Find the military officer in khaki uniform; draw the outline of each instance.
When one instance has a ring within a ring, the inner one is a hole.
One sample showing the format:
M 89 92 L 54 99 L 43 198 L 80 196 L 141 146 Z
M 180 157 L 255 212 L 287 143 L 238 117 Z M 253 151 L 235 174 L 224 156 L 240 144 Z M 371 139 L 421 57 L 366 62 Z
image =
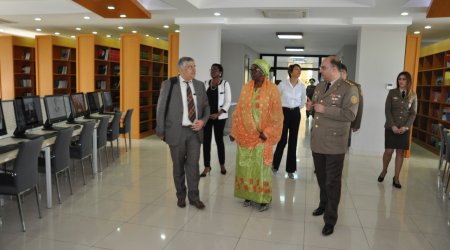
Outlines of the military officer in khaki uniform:
M 340 74 L 342 79 L 346 80 L 354 84 L 358 89 L 359 97 L 358 112 L 357 112 L 355 120 L 351 123 L 350 129 L 351 129 L 349 136 L 348 143 L 348 147 L 350 147 L 351 143 L 351 133 L 359 130 L 361 125 L 362 116 L 363 110 L 363 95 L 361 87 L 362 86 L 354 81 L 347 79 L 348 75 L 348 71 L 346 65 L 342 63 L 340 63 L 339 68 Z
M 320 202 L 319 206 L 313 213 L 314 217 L 324 214 L 324 219 L 325 225 L 322 231 L 323 236 L 332 234 L 338 217 L 337 211 L 341 193 L 341 179 L 344 159 L 347 147 L 350 124 L 355 118 L 358 110 L 359 96 L 357 87 L 350 82 L 343 80 L 340 76 L 339 68 L 339 63 L 334 56 L 325 58 L 320 67 L 320 71 L 325 81 L 320 83 L 315 90 L 312 100 L 307 102 L 306 108 L 313 108 L 315 111 L 315 124 L 312 129 L 311 138 L 311 147 L 315 168 L 317 178 L 320 189 Z

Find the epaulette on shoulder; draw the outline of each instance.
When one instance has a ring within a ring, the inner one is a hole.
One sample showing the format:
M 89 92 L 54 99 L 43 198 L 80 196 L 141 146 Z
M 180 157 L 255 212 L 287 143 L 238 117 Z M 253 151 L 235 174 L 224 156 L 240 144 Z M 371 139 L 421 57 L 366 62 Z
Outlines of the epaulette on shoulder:
M 355 86 L 356 84 L 357 83 L 347 79 L 343 81 L 347 82 L 346 83 L 352 86 Z

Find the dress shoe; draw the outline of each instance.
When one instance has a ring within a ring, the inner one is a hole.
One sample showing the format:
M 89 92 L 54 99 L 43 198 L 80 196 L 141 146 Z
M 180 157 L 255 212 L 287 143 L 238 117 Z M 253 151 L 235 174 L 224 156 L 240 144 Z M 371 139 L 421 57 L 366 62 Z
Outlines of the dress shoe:
M 221 168 L 220 172 L 222 175 L 226 175 L 227 171 L 225 168 L 226 167 L 222 165 L 220 166 Z
M 177 205 L 178 207 L 183 208 L 186 206 L 186 202 L 184 198 L 178 198 Z
M 379 181 L 377 182 L 383 182 L 384 180 L 384 176 L 382 176 L 380 175 L 377 180 Z
M 278 169 L 272 168 L 272 171 L 275 176 L 278 172 Z
M 401 187 L 402 187 L 400 183 L 395 181 L 395 176 L 393 179 L 393 184 L 392 185 L 396 188 L 401 189 Z
M 200 177 L 205 177 L 209 174 L 210 176 L 211 168 L 212 167 L 205 167 L 203 171 L 200 175 Z
M 251 201 L 249 200 L 245 200 L 243 204 L 243 207 L 247 207 L 251 206 Z
M 319 207 L 313 211 L 312 215 L 315 216 L 319 216 L 323 214 L 325 210 L 325 208 L 321 207 Z
M 200 209 L 200 210 L 205 208 L 205 206 L 203 202 L 199 200 L 195 201 L 190 201 L 190 204 L 194 206 L 198 209 Z
M 260 205 L 258 209 L 259 212 L 262 212 L 268 210 L 269 206 L 268 204 L 263 203 L 261 204 Z
M 294 174 L 292 173 L 288 173 L 288 178 L 290 179 L 294 179 Z
M 322 234 L 325 236 L 331 235 L 333 233 L 334 229 L 334 225 L 329 224 L 325 224 L 324 228 L 323 226 Z

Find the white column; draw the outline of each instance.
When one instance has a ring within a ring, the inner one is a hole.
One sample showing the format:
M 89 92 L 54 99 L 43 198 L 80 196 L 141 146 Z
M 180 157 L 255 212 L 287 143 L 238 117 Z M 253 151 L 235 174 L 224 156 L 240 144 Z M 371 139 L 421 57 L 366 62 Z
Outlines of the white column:
M 391 26 L 383 25 L 381 26 L 363 26 L 359 32 L 356 71 L 356 81 L 361 84 L 364 98 L 364 109 L 360 131 L 352 134 L 352 139 L 351 152 L 356 154 L 381 155 L 384 150 L 384 131 L 385 115 L 384 110 L 386 97 L 388 93 L 386 86 L 387 82 L 396 85 L 396 77 L 403 70 L 406 38 L 406 25 L 399 25 Z M 380 168 L 381 166 L 381 157 L 380 159 Z
M 191 57 L 196 61 L 196 79 L 202 81 L 210 79 L 209 69 L 213 63 L 221 63 L 221 25 L 217 24 L 180 24 L 180 45 L 179 56 L 182 57 L 186 56 Z

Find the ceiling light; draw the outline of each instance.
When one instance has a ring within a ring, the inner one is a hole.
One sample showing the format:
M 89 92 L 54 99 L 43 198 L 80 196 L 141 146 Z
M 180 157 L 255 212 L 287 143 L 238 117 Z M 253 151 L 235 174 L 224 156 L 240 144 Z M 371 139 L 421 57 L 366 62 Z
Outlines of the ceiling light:
M 151 35 L 147 34 L 144 36 L 148 37 Z
M 74 35 L 69 36 L 72 38 L 76 38 L 76 36 Z
M 1 29 L 0 28 L 0 32 L 3 32 L 5 30 Z
M 305 57 L 301 56 L 292 56 L 289 58 L 294 59 L 305 59 Z
M 280 39 L 302 39 L 303 37 L 303 33 L 299 32 L 276 32 L 277 37 Z
M 74 28 L 78 31 L 80 31 L 82 29 L 79 27 Z
M 93 31 L 92 34 L 97 34 L 97 32 L 95 31 Z
M 115 10 L 115 6 L 110 5 L 106 7 L 108 8 L 106 9 L 111 10 Z
M 401 15 L 404 16 L 408 16 L 410 14 L 407 12 L 402 12 Z
M 123 26 L 118 26 L 117 28 L 121 30 L 125 29 L 124 28 Z
M 177 30 L 174 31 L 178 33 L 180 32 L 177 28 Z
M 137 33 L 137 31 L 135 30 L 133 30 L 132 33 Z
M 420 34 L 422 32 L 418 31 L 414 31 L 414 34 Z
M 423 28 L 427 29 L 431 29 L 431 27 L 432 26 L 428 25 Z
M 36 28 L 36 31 L 41 32 L 42 30 L 40 28 Z
M 38 17 L 34 18 L 35 21 L 42 21 L 42 18 Z
M 126 14 L 122 14 L 121 13 L 120 18 L 126 18 L 128 16 Z
M 85 20 L 89 20 L 91 18 L 89 16 L 85 16 L 83 17 Z
M 165 29 L 169 28 L 169 25 L 164 25 L 163 28 L 167 28 Z
M 107 34 L 106 37 L 111 38 L 112 36 L 113 35 Z
M 155 39 L 160 40 L 160 38 L 158 37 Z
M 60 33 L 58 32 L 53 33 L 56 35 L 60 35 Z
M 216 13 L 215 11 L 214 16 L 221 16 L 221 13 L 217 12 Z
M 296 52 L 300 51 L 304 51 L 304 47 L 292 47 L 286 46 L 285 49 L 287 51 Z

